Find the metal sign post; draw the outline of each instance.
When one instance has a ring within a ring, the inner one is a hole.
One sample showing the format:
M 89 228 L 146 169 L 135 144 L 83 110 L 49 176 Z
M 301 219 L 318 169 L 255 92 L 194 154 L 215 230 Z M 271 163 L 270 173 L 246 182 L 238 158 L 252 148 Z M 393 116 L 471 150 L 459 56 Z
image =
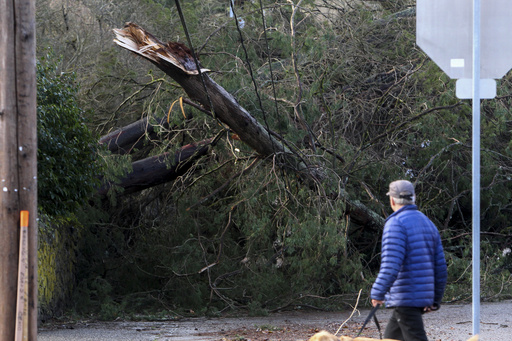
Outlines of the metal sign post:
M 478 335 L 480 331 L 480 119 L 480 42 L 480 16 L 481 12 L 480 4 L 480 0 L 473 0 L 473 52 L 472 81 L 473 79 L 472 103 L 473 117 L 472 122 L 473 126 L 472 145 L 472 218 L 473 223 L 472 254 L 473 263 L 472 266 L 472 291 L 473 331 L 473 335 Z

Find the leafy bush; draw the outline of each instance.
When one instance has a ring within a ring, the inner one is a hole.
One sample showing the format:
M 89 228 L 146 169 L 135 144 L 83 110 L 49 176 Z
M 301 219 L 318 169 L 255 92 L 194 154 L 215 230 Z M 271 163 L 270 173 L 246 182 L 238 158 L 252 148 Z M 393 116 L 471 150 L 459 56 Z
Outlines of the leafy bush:
M 49 215 L 64 215 L 72 213 L 86 201 L 99 184 L 98 177 L 101 167 L 97 157 L 97 140 L 85 124 L 84 113 L 77 103 L 77 87 L 74 74 L 60 72 L 55 57 L 51 52 L 38 60 L 37 67 L 38 157 L 38 186 L 39 204 L 42 211 Z

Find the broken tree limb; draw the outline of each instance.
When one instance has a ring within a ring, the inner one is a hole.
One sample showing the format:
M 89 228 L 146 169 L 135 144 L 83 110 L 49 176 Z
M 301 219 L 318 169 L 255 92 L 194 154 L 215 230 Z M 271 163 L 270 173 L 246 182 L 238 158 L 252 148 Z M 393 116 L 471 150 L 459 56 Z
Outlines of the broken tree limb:
M 155 119 L 154 123 L 147 117 L 141 119 L 126 126 L 117 129 L 103 136 L 99 140 L 99 144 L 105 145 L 110 152 L 123 155 L 125 154 L 129 154 L 135 150 L 141 148 L 144 144 L 145 138 L 158 139 L 155 127 L 159 126 L 169 130 L 168 115 L 160 118 Z M 179 98 L 184 103 L 201 111 L 206 114 L 210 114 L 211 113 L 188 99 Z M 192 116 L 187 113 L 185 119 L 190 119 Z
M 185 45 L 171 42 L 164 44 L 155 37 L 134 23 L 127 23 L 123 29 L 114 29 L 115 37 L 114 42 L 120 46 L 133 52 L 150 61 L 178 83 L 191 99 L 201 104 L 205 110 L 211 111 L 215 118 L 228 126 L 243 141 L 255 151 L 263 157 L 274 155 L 282 168 L 297 172 L 310 188 L 316 185 L 322 177 L 315 167 L 311 167 L 296 153 L 286 146 L 286 141 L 277 139 L 277 135 L 263 126 L 242 107 L 238 103 L 234 97 L 210 78 L 206 73 L 208 70 L 201 67 L 197 70 L 195 61 L 190 51 Z M 347 204 L 347 212 L 353 221 L 369 227 L 380 228 L 384 225 L 384 219 L 361 203 L 350 199 L 346 192 L 341 191 L 338 196 Z
M 146 133 L 150 138 L 156 136 L 155 125 L 150 123 L 148 118 L 146 117 L 101 137 L 99 143 L 107 146 L 107 149 L 113 153 L 120 154 L 129 154 L 135 149 L 141 148 L 145 141 Z M 164 127 L 168 127 L 166 116 L 157 120 L 156 125 L 160 125 Z
M 207 69 L 197 70 L 189 49 L 184 45 L 177 43 L 169 43 L 165 44 L 137 25 L 132 23 L 127 23 L 123 29 L 114 29 L 116 37 L 115 43 L 143 57 L 151 62 L 180 84 L 189 97 L 200 104 L 207 110 L 212 112 L 217 119 L 228 126 L 234 132 L 249 146 L 259 154 L 263 156 L 275 155 L 280 159 L 286 159 L 285 164 L 312 177 L 312 175 L 304 161 L 299 159 L 286 145 L 277 139 L 242 107 L 238 103 L 234 97 L 210 78 L 206 73 Z
M 122 178 L 116 186 L 124 189 L 123 194 L 129 194 L 174 180 L 188 171 L 197 160 L 207 154 L 210 146 L 214 143 L 214 138 L 210 138 L 197 143 L 188 144 L 184 146 L 174 154 L 170 153 L 165 153 L 137 161 L 132 164 L 132 171 Z M 98 190 L 97 194 L 101 196 L 105 196 L 114 184 L 105 184 Z

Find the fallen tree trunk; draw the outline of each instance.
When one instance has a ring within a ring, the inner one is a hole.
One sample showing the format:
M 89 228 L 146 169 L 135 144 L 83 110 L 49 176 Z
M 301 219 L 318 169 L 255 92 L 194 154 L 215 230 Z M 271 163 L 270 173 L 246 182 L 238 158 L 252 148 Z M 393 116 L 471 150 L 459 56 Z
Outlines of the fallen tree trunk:
M 145 141 L 145 137 L 152 139 L 158 139 L 155 129 L 156 126 L 162 127 L 166 129 L 170 128 L 168 121 L 167 116 L 156 118 L 154 123 L 152 124 L 148 118 L 143 118 L 126 126 L 120 128 L 100 138 L 99 143 L 106 145 L 109 151 L 118 154 L 129 154 L 135 150 L 142 147 Z M 182 102 L 199 110 L 209 115 L 209 112 L 190 100 L 181 98 Z M 187 120 L 193 118 L 190 114 L 183 112 Z
M 115 29 L 116 38 L 115 42 L 122 47 L 134 52 L 147 59 L 180 84 L 189 97 L 203 106 L 206 110 L 211 111 L 214 117 L 228 126 L 244 142 L 262 156 L 276 155 L 280 159 L 286 159 L 285 163 L 300 171 L 307 171 L 307 165 L 301 160 L 281 141 L 275 138 L 274 134 L 264 127 L 242 107 L 238 103 L 234 97 L 210 78 L 206 73 L 208 69 L 204 69 L 200 72 L 196 69 L 194 60 L 189 49 L 182 44 L 172 42 L 165 44 L 138 26 L 129 22 L 123 29 Z
M 240 139 L 262 156 L 274 155 L 280 166 L 286 169 L 296 171 L 311 187 L 320 180 L 321 176 L 316 172 L 316 168 L 309 167 L 297 154 L 292 152 L 283 141 L 276 139 L 277 135 L 264 127 L 242 107 L 238 103 L 234 97 L 210 78 L 206 73 L 209 70 L 201 68 L 198 61 L 191 56 L 191 52 L 184 44 L 173 42 L 163 43 L 151 34 L 135 24 L 127 23 L 123 29 L 114 29 L 116 37 L 115 43 L 147 59 L 180 84 L 189 97 L 202 105 L 204 109 L 211 111 L 214 117 L 225 124 L 238 135 Z M 384 219 L 361 203 L 349 199 L 346 192 L 339 193 L 340 198 L 346 202 L 347 212 L 353 221 L 365 226 L 382 227 L 384 223 Z
M 98 190 L 97 194 L 104 197 L 113 186 L 119 187 L 123 189 L 123 194 L 129 194 L 161 184 L 172 181 L 186 173 L 193 165 L 197 160 L 207 154 L 210 146 L 215 140 L 211 138 L 197 143 L 188 144 L 173 154 L 171 153 L 165 153 L 137 161 L 132 164 L 132 171 L 122 178 L 119 183 L 115 184 L 106 183 Z

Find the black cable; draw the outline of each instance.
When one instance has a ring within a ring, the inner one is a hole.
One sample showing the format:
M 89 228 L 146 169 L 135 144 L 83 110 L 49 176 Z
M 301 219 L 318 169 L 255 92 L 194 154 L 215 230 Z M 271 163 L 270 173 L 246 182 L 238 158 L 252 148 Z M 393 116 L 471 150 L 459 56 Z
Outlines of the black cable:
M 179 0 L 175 0 L 176 5 L 180 18 L 183 27 L 188 43 L 190 49 L 199 75 L 201 79 L 203 86 L 210 108 L 213 117 L 216 118 L 216 117 L 211 99 L 209 95 L 203 73 L 201 72 L 201 68 L 193 47 L 190 37 L 189 33 L 183 13 L 181 7 Z
M 238 18 L 234 6 L 233 1 L 229 0 L 230 2 L 230 7 L 234 17 L 238 33 L 239 33 L 241 44 L 245 54 L 246 61 L 253 84 L 254 88 L 258 101 L 261 112 L 262 110 L 263 117 L 269 137 L 270 141 L 271 139 L 273 149 L 275 154 L 274 140 L 271 135 L 269 125 L 267 120 L 266 113 L 263 107 L 262 101 L 258 91 L 258 87 L 256 81 L 254 77 L 252 68 L 251 64 L 249 60 L 247 49 L 246 49 L 242 33 L 240 28 Z
M 275 105 L 276 117 L 279 117 L 279 111 L 278 107 L 276 90 L 272 66 L 270 49 L 268 41 L 267 32 L 266 19 L 264 14 L 262 0 L 259 0 L 260 7 L 260 11 L 262 19 L 264 31 L 264 37 L 266 45 L 268 58 L 269 68 L 273 93 L 274 101 Z

